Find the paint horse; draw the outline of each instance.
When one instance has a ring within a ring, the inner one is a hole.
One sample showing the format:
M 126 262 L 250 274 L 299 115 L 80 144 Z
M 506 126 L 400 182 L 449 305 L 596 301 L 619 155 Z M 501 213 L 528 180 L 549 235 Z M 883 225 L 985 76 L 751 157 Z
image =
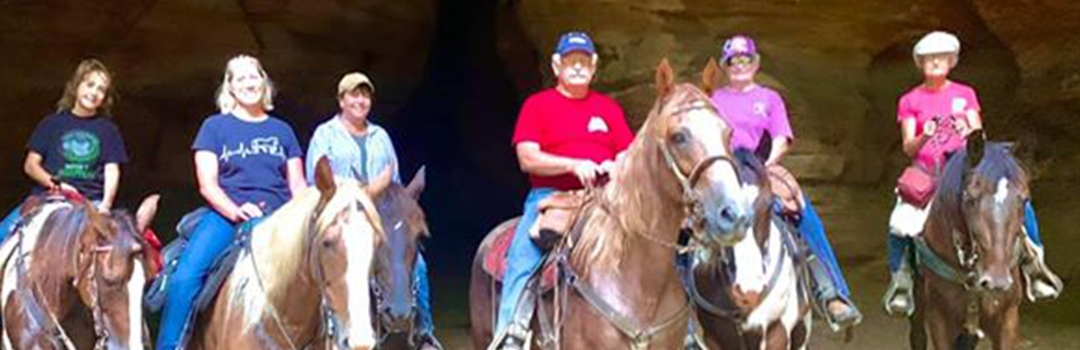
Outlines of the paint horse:
M 24 206 L 24 216 L 0 250 L 3 264 L 1 269 L 3 332 L 4 349 L 143 349 L 145 336 L 142 312 L 142 293 L 146 279 L 156 273 L 143 250 L 146 244 L 141 234 L 149 225 L 156 212 L 158 196 L 152 195 L 145 199 L 134 216 L 122 209 L 100 214 L 93 204 L 77 194 L 50 194 L 31 198 Z
M 985 142 L 980 131 L 968 137 L 967 147 L 949 158 L 939 179 L 937 189 L 922 237 L 915 239 L 916 253 L 920 268 L 914 291 L 918 307 L 910 319 L 911 329 L 910 340 L 913 349 L 925 349 L 929 332 L 929 341 L 935 349 L 974 349 L 977 342 L 985 333 L 993 343 L 995 349 L 1014 349 L 1018 347 L 1020 322 L 1019 309 L 1022 298 L 1023 288 L 1019 265 L 1026 248 L 1022 228 L 1024 203 L 1030 198 L 1028 177 L 1018 160 L 1013 157 L 1010 144 Z
M 315 187 L 302 192 L 254 228 L 249 241 L 242 249 L 230 274 L 224 282 L 212 306 L 199 316 L 189 349 L 256 349 L 265 348 L 288 349 L 319 348 L 327 346 L 350 350 L 371 349 L 375 343 L 370 316 L 369 273 L 376 243 L 384 236 L 374 204 L 356 180 L 340 180 L 336 183 L 325 157 L 316 164 Z
M 731 132 L 705 94 L 692 84 L 675 84 L 673 71 L 665 58 L 656 71 L 657 99 L 647 119 L 623 157 L 618 161 L 606 186 L 592 190 L 592 203 L 580 211 L 580 219 L 552 255 L 563 278 L 537 304 L 537 317 L 532 318 L 533 346 L 541 348 L 582 349 L 674 349 L 682 346 L 691 309 L 675 268 L 675 255 L 682 247 L 676 242 L 681 227 L 688 222 L 696 239 L 704 241 L 733 242 L 741 240 L 749 226 L 750 210 L 737 177 L 735 164 L 728 146 Z M 499 277 L 485 267 L 488 254 L 494 254 L 493 243 L 505 232 L 512 232 L 515 220 L 500 225 L 488 235 L 478 249 L 471 272 L 470 299 L 472 335 L 475 348 L 484 349 L 491 341 L 495 312 L 498 308 Z
M 771 140 L 767 134 L 754 152 L 740 152 L 735 156 L 740 162 L 740 177 L 750 193 L 755 193 L 753 235 L 745 237 L 731 247 L 707 246 L 691 255 L 691 273 L 686 279 L 688 293 L 693 300 L 706 345 L 708 349 L 804 349 L 808 340 L 812 321 L 807 281 L 802 276 L 807 264 L 801 259 L 804 246 L 797 238 L 797 227 L 790 220 L 773 210 L 772 174 L 761 161 L 768 157 Z M 703 86 L 706 92 L 712 92 L 720 72 L 715 59 L 709 59 L 703 74 Z

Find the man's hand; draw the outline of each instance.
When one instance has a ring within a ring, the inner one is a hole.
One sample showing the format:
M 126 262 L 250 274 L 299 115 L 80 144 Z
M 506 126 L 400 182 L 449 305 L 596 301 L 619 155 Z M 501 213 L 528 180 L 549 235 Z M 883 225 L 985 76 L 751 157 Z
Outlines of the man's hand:
M 590 186 L 594 184 L 598 176 L 604 172 L 599 165 L 590 160 L 581 160 L 573 167 L 573 173 L 584 186 Z

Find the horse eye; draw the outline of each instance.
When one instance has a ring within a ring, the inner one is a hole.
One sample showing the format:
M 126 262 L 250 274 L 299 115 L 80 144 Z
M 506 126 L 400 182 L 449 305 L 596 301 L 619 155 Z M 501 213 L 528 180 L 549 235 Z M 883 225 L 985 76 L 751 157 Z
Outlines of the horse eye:
M 677 145 L 683 145 L 688 142 L 689 138 L 689 137 L 685 131 L 681 130 L 677 132 L 673 134 L 672 134 L 670 138 L 671 142 Z

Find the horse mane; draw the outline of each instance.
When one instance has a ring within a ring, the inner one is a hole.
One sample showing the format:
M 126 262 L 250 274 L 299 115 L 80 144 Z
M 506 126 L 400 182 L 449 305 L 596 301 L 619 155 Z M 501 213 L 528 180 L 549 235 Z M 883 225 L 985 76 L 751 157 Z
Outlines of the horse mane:
M 260 303 L 269 300 L 277 300 L 287 294 L 298 275 L 308 272 L 297 267 L 305 266 L 305 260 L 313 235 L 321 232 L 334 221 L 337 215 L 355 200 L 359 201 L 375 229 L 377 242 L 383 238 L 383 230 L 373 203 L 371 199 L 356 181 L 338 179 L 337 188 L 332 198 L 324 204 L 318 217 L 312 222 L 312 217 L 321 203 L 321 193 L 314 187 L 310 187 L 297 195 L 254 228 L 250 240 L 252 254 L 249 258 L 254 260 L 259 270 L 255 271 L 249 263 L 238 263 L 236 270 L 236 277 L 246 279 L 261 278 L 264 283 L 266 299 L 246 301 Z M 263 293 L 244 293 L 250 297 Z
M 625 252 L 625 244 L 631 232 L 651 235 L 678 228 L 663 227 L 663 220 L 670 220 L 670 215 L 680 215 L 682 210 L 679 186 L 660 152 L 660 140 L 667 132 L 666 128 L 671 115 L 660 113 L 671 101 L 683 101 L 697 99 L 709 100 L 707 96 L 691 84 L 677 84 L 672 92 L 657 99 L 644 123 L 610 175 L 612 181 L 600 190 L 596 199 L 601 207 L 611 209 L 593 211 L 572 254 L 573 260 L 590 261 L 581 268 L 602 268 L 617 274 Z M 668 194 L 658 196 L 657 192 Z
M 1011 153 L 1011 145 L 1003 142 L 986 142 L 984 150 L 984 154 L 980 163 L 971 168 L 967 163 L 967 149 L 961 149 L 952 155 L 947 161 L 939 177 L 938 187 L 934 199 L 934 207 L 940 207 L 952 222 L 963 222 L 961 210 L 962 198 L 967 182 L 974 175 L 995 185 L 1001 178 L 1013 183 L 1028 184 L 1027 172 Z
M 71 286 L 69 278 L 74 278 L 78 275 L 82 248 L 84 236 L 94 230 L 98 232 L 105 232 L 103 216 L 97 214 L 90 204 L 84 203 L 72 203 L 72 206 L 59 208 L 51 212 L 42 226 L 36 243 L 31 253 L 34 263 L 30 266 L 29 281 L 36 281 L 40 292 L 60 291 Z

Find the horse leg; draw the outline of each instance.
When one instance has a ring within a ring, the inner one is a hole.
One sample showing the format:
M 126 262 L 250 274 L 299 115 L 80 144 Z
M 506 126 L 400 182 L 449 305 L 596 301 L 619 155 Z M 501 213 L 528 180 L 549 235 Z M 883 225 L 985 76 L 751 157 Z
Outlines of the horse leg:
M 1012 303 L 999 314 L 996 320 L 986 326 L 988 335 L 993 343 L 994 350 L 1009 350 L 1016 349 L 1019 341 L 1019 330 L 1020 326 L 1019 305 Z M 1019 301 L 1020 296 L 1017 296 L 1017 301 Z
M 960 330 L 963 320 L 962 315 L 956 315 L 950 318 L 948 305 L 941 305 L 951 299 L 941 297 L 927 298 L 924 309 L 925 326 L 934 349 L 941 350 L 954 349 L 954 343 L 960 334 Z
M 788 350 L 789 346 L 789 339 L 787 330 L 781 322 L 773 322 L 768 328 L 766 332 L 764 348 L 767 350 Z
M 912 350 L 926 350 L 927 346 L 927 335 L 926 328 L 925 311 L 928 301 L 924 299 L 925 293 L 923 287 L 924 283 L 922 279 L 917 277 L 914 282 L 913 293 L 914 300 L 916 301 L 914 313 L 908 318 L 909 324 L 909 345 Z
M 482 244 L 475 257 L 471 268 L 469 297 L 471 334 L 473 342 L 473 348 L 479 350 L 486 349 L 493 338 L 494 313 L 498 308 L 499 290 L 496 283 L 483 268 L 483 262 L 487 254 L 487 246 Z

